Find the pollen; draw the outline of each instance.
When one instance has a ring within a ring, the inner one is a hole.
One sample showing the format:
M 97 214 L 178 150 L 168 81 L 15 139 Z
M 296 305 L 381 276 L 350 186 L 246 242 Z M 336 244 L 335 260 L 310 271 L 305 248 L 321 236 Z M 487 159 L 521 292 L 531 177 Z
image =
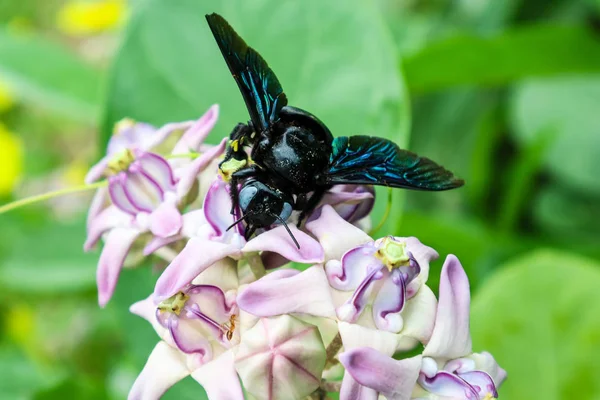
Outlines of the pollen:
M 219 173 L 222 177 L 225 182 L 229 182 L 232 174 L 239 170 L 247 165 L 247 160 L 237 160 L 233 158 L 226 162 L 222 163 L 219 168 Z
M 403 242 L 399 242 L 390 236 L 383 239 L 375 255 L 379 259 L 383 262 L 390 271 L 398 267 L 409 265 L 410 258 L 408 256 L 406 252 L 406 244 Z
M 190 296 L 182 292 L 178 292 L 178 293 L 168 299 L 164 300 L 158 305 L 158 309 L 162 312 L 170 312 L 179 315 L 183 309 L 186 303 Z
M 135 156 L 132 150 L 126 149 L 118 154 L 109 161 L 106 171 L 106 174 L 110 176 L 118 174 L 119 172 L 127 170 L 131 164 L 135 161 Z
M 490 393 L 488 392 L 483 399 L 484 400 L 492 400 L 496 398 L 496 397 L 493 396 L 492 393 Z

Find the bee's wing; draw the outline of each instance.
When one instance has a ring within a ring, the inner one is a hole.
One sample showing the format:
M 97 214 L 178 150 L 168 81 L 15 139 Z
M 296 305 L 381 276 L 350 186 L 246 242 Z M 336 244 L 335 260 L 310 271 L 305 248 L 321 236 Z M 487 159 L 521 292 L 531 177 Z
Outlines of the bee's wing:
M 259 53 L 247 45 L 243 39 L 238 35 L 224 18 L 214 13 L 206 16 L 208 24 L 227 64 L 242 94 L 250 115 L 255 130 L 265 130 L 277 119 L 279 111 L 287 104 L 287 98 L 276 76 Z
M 401 149 L 393 142 L 383 138 L 366 136 L 352 136 L 350 137 L 338 137 L 334 139 L 329 168 L 320 180 L 327 184 L 367 184 L 421 190 L 438 191 L 452 189 L 462 186 L 464 182 L 456 177 L 449 171 L 429 159 Z

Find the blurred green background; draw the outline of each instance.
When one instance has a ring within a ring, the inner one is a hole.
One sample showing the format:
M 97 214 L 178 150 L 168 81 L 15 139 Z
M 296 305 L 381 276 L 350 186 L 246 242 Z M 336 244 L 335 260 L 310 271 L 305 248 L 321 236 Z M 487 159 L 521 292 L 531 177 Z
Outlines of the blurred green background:
M 243 104 L 202 16 L 209 11 L 221 12 L 253 47 L 258 48 L 278 75 L 291 103 L 318 114 L 336 135 L 365 134 L 385 136 L 414 151 L 437 160 L 468 182 L 463 189 L 445 193 L 395 193 L 392 215 L 378 234 L 414 235 L 440 252 L 441 260 L 433 263 L 430 283 L 435 289 L 443 257 L 450 252 L 459 256 L 471 279 L 474 350 L 490 350 L 510 375 L 499 394 L 502 399 L 600 399 L 600 37 L 600 0 L 354 0 L 324 1 L 74 0 L 0 0 L 0 203 L 49 190 L 81 184 L 88 167 L 101 155 L 113 123 L 124 116 L 157 124 L 198 117 L 212 102 L 221 104 L 221 119 L 210 138 L 215 144 L 236 122 L 247 119 Z M 95 270 L 98 253 L 82 254 L 85 215 L 89 194 L 62 198 L 0 216 L 0 399 L 122 399 L 158 338 L 146 322 L 128 313 L 128 305 L 149 295 L 157 275 L 152 266 L 123 272 L 114 300 L 103 310 L 96 305 Z M 173 399 L 202 399 L 201 388 L 188 378 L 164 396 Z M 385 190 L 378 200 L 375 221 L 384 213 Z

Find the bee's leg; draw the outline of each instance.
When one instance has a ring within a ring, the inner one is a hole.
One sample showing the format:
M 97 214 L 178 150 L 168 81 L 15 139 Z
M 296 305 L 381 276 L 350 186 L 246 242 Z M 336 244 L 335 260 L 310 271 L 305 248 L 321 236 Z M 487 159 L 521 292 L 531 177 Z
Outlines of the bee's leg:
M 255 164 L 238 170 L 231 175 L 230 182 L 230 195 L 232 203 L 232 207 L 230 213 L 233 215 L 238 205 L 239 205 L 238 198 L 239 193 L 238 186 L 241 180 L 257 176 L 259 174 L 262 172 L 259 167 Z
M 246 136 L 250 136 L 253 131 L 252 127 L 246 124 L 238 123 L 229 136 L 230 141 L 225 154 L 223 161 L 219 164 L 219 168 L 221 168 L 221 165 L 227 162 L 233 158 L 237 160 L 247 160 L 247 155 L 243 148 L 243 143 L 241 143 Z
M 248 241 L 252 235 L 253 235 L 256 230 L 256 227 L 252 225 L 248 225 L 246 230 L 245 233 L 245 240 Z
M 298 229 L 308 214 L 308 213 L 312 212 L 322 199 L 329 187 L 320 187 L 322 186 L 316 188 L 312 195 L 308 200 L 305 205 L 298 219 L 297 225 Z

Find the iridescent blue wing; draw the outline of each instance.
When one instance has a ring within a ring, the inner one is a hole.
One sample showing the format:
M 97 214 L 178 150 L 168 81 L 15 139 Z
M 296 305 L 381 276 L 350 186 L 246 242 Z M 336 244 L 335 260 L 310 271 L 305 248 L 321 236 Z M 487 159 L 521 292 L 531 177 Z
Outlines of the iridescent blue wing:
M 350 137 L 338 137 L 334 139 L 329 169 L 320 180 L 324 183 L 331 184 L 367 184 L 421 190 L 437 191 L 452 189 L 462 186 L 464 182 L 456 177 L 449 171 L 429 159 L 401 149 L 393 142 L 383 138 L 366 136 L 354 136 Z
M 279 111 L 287 104 L 287 98 L 277 78 L 261 55 L 246 44 L 244 40 L 238 35 L 224 18 L 214 13 L 205 17 L 231 73 L 236 81 L 244 99 L 255 129 L 259 131 L 267 129 L 273 122 L 277 120 Z

